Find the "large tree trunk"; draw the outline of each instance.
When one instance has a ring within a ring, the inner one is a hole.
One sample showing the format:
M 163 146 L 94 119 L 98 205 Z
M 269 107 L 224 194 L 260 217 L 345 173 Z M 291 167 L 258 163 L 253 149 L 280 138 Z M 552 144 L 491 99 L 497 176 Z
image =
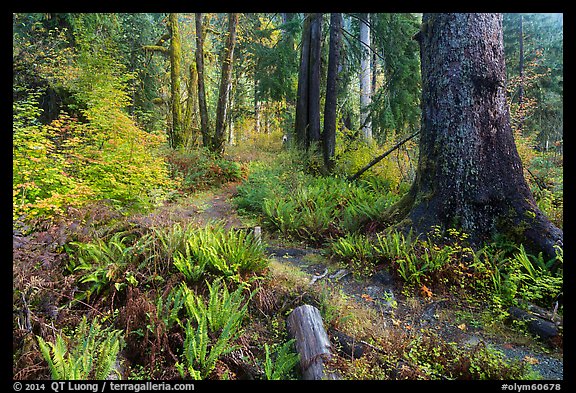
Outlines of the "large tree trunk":
M 365 140 L 369 141 L 372 140 L 372 131 L 371 122 L 369 119 L 369 112 L 367 109 L 371 102 L 371 69 L 370 65 L 371 59 L 371 53 L 369 49 L 371 43 L 370 39 L 369 14 L 363 12 L 360 16 L 360 32 L 359 36 L 362 53 L 360 69 L 360 119 L 361 127 Z
M 330 41 L 328 66 L 324 116 L 323 135 L 323 147 L 324 165 L 328 171 L 331 171 L 333 166 L 333 157 L 335 152 L 336 134 L 337 100 L 338 74 L 338 68 L 340 60 L 340 47 L 342 20 L 342 13 L 332 13 L 330 20 Z
M 419 162 L 414 183 L 405 197 L 390 209 L 388 219 L 398 222 L 400 227 L 412 228 L 418 233 L 426 232 L 434 225 L 459 228 L 467 232 L 477 244 L 491 240 L 496 233 L 501 233 L 537 252 L 542 250 L 547 258 L 555 257 L 554 245 L 562 245 L 563 232 L 552 224 L 538 208 L 523 176 L 522 165 L 513 137 L 505 92 L 505 69 L 502 36 L 502 19 L 500 14 L 457 13 L 453 14 L 424 14 L 421 31 L 415 38 L 420 42 L 422 81 L 422 127 L 419 148 Z
M 171 75 L 171 89 L 172 123 L 172 129 L 169 140 L 171 147 L 176 148 L 182 144 L 182 112 L 180 98 L 180 73 L 181 51 L 181 45 L 178 24 L 178 15 L 175 13 L 169 13 L 169 27 L 171 36 L 170 53 Z
M 204 147 L 209 148 L 211 143 L 210 133 L 208 127 L 208 115 L 204 79 L 205 81 L 204 72 L 204 63 L 203 59 L 204 55 L 203 47 L 204 43 L 202 20 L 202 13 L 196 13 L 195 16 L 196 40 L 196 49 L 195 54 L 197 74 L 198 90 L 198 103 L 200 115 L 200 124 Z

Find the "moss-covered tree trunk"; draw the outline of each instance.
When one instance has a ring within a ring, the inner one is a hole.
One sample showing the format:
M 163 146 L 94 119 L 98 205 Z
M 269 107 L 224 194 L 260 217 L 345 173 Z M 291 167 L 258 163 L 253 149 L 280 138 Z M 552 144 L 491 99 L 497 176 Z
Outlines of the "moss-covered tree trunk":
M 171 132 L 169 136 L 169 141 L 172 148 L 178 148 L 182 143 L 182 111 L 180 99 L 180 80 L 181 44 L 178 23 L 178 15 L 175 13 L 169 13 L 169 29 L 171 37 L 170 49 L 171 79 L 171 98 L 172 120 L 172 125 Z
M 415 181 L 406 196 L 388 211 L 388 219 L 400 223 L 401 227 L 412 228 L 419 233 L 424 233 L 432 226 L 455 227 L 468 232 L 477 243 L 491 240 L 496 233 L 512 236 L 515 241 L 523 243 L 534 252 L 542 251 L 549 259 L 555 256 L 554 244 L 562 245 L 563 232 L 552 224 L 538 208 L 523 175 L 522 164 L 513 138 L 505 91 L 505 68 L 502 35 L 502 19 L 500 14 L 457 13 L 453 14 L 424 14 L 421 31 L 417 35 L 421 51 L 422 91 L 422 127 L 419 145 L 419 160 Z
M 189 66 L 189 78 L 187 86 L 187 97 L 185 113 L 183 123 L 183 129 L 186 133 L 188 146 L 196 146 L 199 132 L 198 119 L 198 114 L 199 110 L 198 107 L 197 90 L 198 78 L 195 63 L 191 63 Z
M 230 13 L 229 15 L 227 40 L 222 59 L 222 68 L 219 92 L 216 115 L 216 121 L 215 132 L 211 149 L 215 152 L 222 153 L 224 149 L 228 105 L 229 97 L 232 85 L 232 72 L 233 56 L 236 39 L 236 28 L 238 21 L 239 13 Z
M 198 95 L 198 103 L 200 115 L 200 124 L 203 142 L 203 146 L 207 148 L 211 147 L 211 139 L 209 131 L 208 118 L 208 114 L 206 96 L 204 80 L 205 80 L 204 73 L 204 52 L 203 48 L 204 44 L 204 39 L 202 21 L 202 13 L 195 13 L 196 46 L 195 57 L 196 63 Z

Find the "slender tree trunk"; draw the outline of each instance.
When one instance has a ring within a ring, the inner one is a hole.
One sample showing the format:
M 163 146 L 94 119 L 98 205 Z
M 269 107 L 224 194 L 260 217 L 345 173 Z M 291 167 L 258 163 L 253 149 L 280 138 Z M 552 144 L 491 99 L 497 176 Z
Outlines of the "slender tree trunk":
M 313 14 L 305 14 L 302 36 L 300 65 L 299 69 L 295 121 L 295 133 L 297 145 L 302 149 L 306 149 L 308 145 L 308 112 L 309 106 L 308 102 L 309 96 L 308 94 L 310 53 L 310 39 L 311 19 Z
M 290 34 L 284 29 L 282 29 L 282 40 L 286 42 L 286 47 L 290 48 L 290 50 L 294 50 L 294 37 Z M 295 18 L 296 14 L 294 13 L 282 13 L 282 20 L 284 24 L 291 22 Z M 285 98 L 286 102 L 291 105 L 295 105 L 293 98 L 288 94 Z
M 202 22 L 202 13 L 196 13 L 195 16 L 196 38 L 196 49 L 195 53 L 198 87 L 198 103 L 200 115 L 200 124 L 203 142 L 204 147 L 210 148 L 211 144 L 211 140 L 208 122 L 208 114 L 205 89 L 204 80 L 205 80 L 204 73 L 204 50 L 203 52 L 204 40 Z
M 197 141 L 198 124 L 197 119 L 198 108 L 197 91 L 196 89 L 198 81 L 198 77 L 194 63 L 189 64 L 189 79 L 187 87 L 187 100 L 184 121 L 184 129 L 188 134 L 188 145 L 196 145 Z
M 362 51 L 360 77 L 360 121 L 364 138 L 368 141 L 372 140 L 372 131 L 371 122 L 368 118 L 370 113 L 367 109 L 371 102 L 371 77 L 370 64 L 371 54 L 368 48 L 371 44 L 370 38 L 369 13 L 362 13 L 360 16 L 360 37 Z
M 171 35 L 170 53 L 171 73 L 171 91 L 172 123 L 172 130 L 169 140 L 172 148 L 178 148 L 182 143 L 182 112 L 180 98 L 180 74 L 181 52 L 181 45 L 178 24 L 178 14 L 174 13 L 169 13 L 169 27 Z
M 309 84 L 309 107 L 308 114 L 309 126 L 308 130 L 310 143 L 319 142 L 321 138 L 320 131 L 320 93 L 321 71 L 321 52 L 322 30 L 322 13 L 316 13 L 312 15 L 310 34 L 311 41 L 310 48 L 310 70 L 309 75 L 310 79 Z
M 229 95 L 228 104 L 228 108 L 227 121 L 228 125 L 227 140 L 226 142 L 228 146 L 232 146 L 234 143 L 234 120 L 233 116 L 235 101 L 235 97 L 238 80 L 238 75 L 236 75 L 232 84 L 231 85 L 231 90 Z
M 371 74 L 372 72 L 371 79 L 371 85 L 370 96 L 374 98 L 376 90 L 377 82 L 377 57 L 376 53 L 373 53 L 371 57 Z
M 321 138 L 320 129 L 320 75 L 321 67 L 322 13 L 313 13 L 311 14 L 306 14 L 302 36 L 302 50 L 299 74 L 296 109 L 296 124 L 295 129 L 297 142 L 300 147 L 307 150 L 313 142 L 319 142 Z
M 434 224 L 445 228 L 456 227 L 470 234 L 472 241 L 478 244 L 492 240 L 494 235 L 499 233 L 525 245 L 530 250 L 536 252 L 542 251 L 547 258 L 555 257 L 555 245 L 562 246 L 563 232 L 552 224 L 538 208 L 523 175 L 522 164 L 515 145 L 506 99 L 505 84 L 505 68 L 502 35 L 502 18 L 500 14 L 457 13 L 453 14 L 424 14 L 422 28 L 415 38 L 420 42 L 422 81 L 422 127 L 419 145 L 419 161 L 414 182 L 409 192 L 387 212 L 388 218 L 402 228 L 411 228 L 417 233 L 426 233 Z
M 524 118 L 524 58 L 523 35 L 523 17 L 520 13 L 519 18 L 519 74 L 520 78 L 519 87 L 519 93 L 518 97 L 519 109 L 520 116 L 518 122 L 518 130 L 522 129 Z
M 338 71 L 340 60 L 340 45 L 341 37 L 342 17 L 342 13 L 332 13 L 330 19 L 330 42 L 328 64 L 326 94 L 324 115 L 323 138 L 323 149 L 324 165 L 327 170 L 331 171 L 333 167 L 333 158 L 335 150 L 336 136 L 337 99 L 338 77 Z
M 260 132 L 261 104 L 258 98 L 258 81 L 255 74 L 254 79 L 254 112 L 255 128 L 255 132 L 258 133 Z
M 230 93 L 232 82 L 232 72 L 233 56 L 236 38 L 236 28 L 238 21 L 239 13 L 229 13 L 228 34 L 224 51 L 218 101 L 216 113 L 216 124 L 212 150 L 219 153 L 223 153 L 224 145 L 226 122 L 228 106 L 228 98 Z

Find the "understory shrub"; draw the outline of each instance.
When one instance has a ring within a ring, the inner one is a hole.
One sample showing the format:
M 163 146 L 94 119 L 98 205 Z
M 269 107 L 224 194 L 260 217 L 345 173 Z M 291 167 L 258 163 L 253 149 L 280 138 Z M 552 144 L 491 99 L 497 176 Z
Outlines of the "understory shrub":
M 158 147 L 164 143 L 164 136 L 141 131 L 126 114 L 119 110 L 108 113 L 105 127 L 97 122 L 101 117 L 94 113 L 91 122 L 82 121 L 76 117 L 63 113 L 49 124 L 41 125 L 34 121 L 41 113 L 40 109 L 32 109 L 38 106 L 37 96 L 31 94 L 27 101 L 14 103 L 14 110 L 27 119 L 14 123 L 13 138 L 13 220 L 27 221 L 40 217 L 44 219 L 63 214 L 68 207 L 77 208 L 89 201 L 108 200 L 118 209 L 144 210 L 157 204 L 172 185 L 164 160 L 158 155 Z
M 215 155 L 202 148 L 190 149 L 179 148 L 181 149 L 169 149 L 164 154 L 171 171 L 171 176 L 179 182 L 179 188 L 185 191 L 192 192 L 208 188 L 214 186 L 218 186 L 228 182 L 238 181 L 244 178 L 246 170 L 244 165 Z

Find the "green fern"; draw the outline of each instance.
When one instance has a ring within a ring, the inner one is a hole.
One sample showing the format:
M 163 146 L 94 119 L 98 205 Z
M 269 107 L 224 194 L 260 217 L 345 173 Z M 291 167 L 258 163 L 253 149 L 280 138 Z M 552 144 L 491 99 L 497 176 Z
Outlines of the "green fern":
M 187 287 L 185 283 L 181 284 L 181 289 L 185 295 L 185 307 L 189 316 L 196 323 L 196 328 L 193 328 L 190 320 L 187 321 L 185 333 L 184 349 L 183 353 L 186 364 L 178 363 L 176 367 L 183 378 L 188 374 L 192 379 L 205 379 L 214 368 L 217 360 L 222 356 L 238 348 L 233 343 L 241 333 L 242 323 L 247 313 L 248 304 L 243 295 L 243 288 L 239 288 L 231 294 L 219 278 L 211 285 L 207 282 L 209 299 L 206 303 L 202 297 L 195 294 Z M 247 301 L 253 296 L 254 292 Z M 212 341 L 211 337 L 215 337 Z
M 191 237 L 185 244 L 185 252 L 176 251 L 173 256 L 173 262 L 175 267 L 185 276 L 186 280 L 193 282 L 197 281 L 204 273 L 207 260 L 198 256 L 200 244 L 198 244 L 196 237 Z
M 194 282 L 201 278 L 206 270 L 219 276 L 232 277 L 244 273 L 259 272 L 266 268 L 269 260 L 265 257 L 265 245 L 252 234 L 242 230 L 237 231 L 225 229 L 221 223 L 217 223 L 211 226 L 190 231 L 186 240 L 178 249 L 172 252 L 174 265 L 185 277 L 189 281 Z
M 131 275 L 126 275 L 126 269 L 130 266 L 146 263 L 150 258 L 145 255 L 151 240 L 150 236 L 144 236 L 135 241 L 131 235 L 124 232 L 116 232 L 108 240 L 98 239 L 91 243 L 71 243 L 75 248 L 68 267 L 71 272 L 84 272 L 78 282 L 88 285 L 80 295 L 79 299 L 90 298 L 101 293 L 113 282 L 119 287 L 126 285 L 123 281 L 126 277 L 128 284 L 135 283 Z
M 179 316 L 180 312 L 184 306 L 185 300 L 185 295 L 183 290 L 180 286 L 172 289 L 166 297 L 165 300 L 163 296 L 158 297 L 156 305 L 156 316 L 163 322 L 167 329 L 170 329 L 175 323 L 179 326 L 183 326 Z
M 221 279 L 216 279 L 211 286 L 207 281 L 207 285 L 209 292 L 209 296 L 207 304 L 202 297 L 195 294 L 183 283 L 181 286 L 185 297 L 184 304 L 189 316 L 195 319 L 198 324 L 205 317 L 208 321 L 208 326 L 211 332 L 217 332 L 229 324 L 239 330 L 243 319 L 247 312 L 248 302 L 256 292 L 252 292 L 247 302 L 245 299 L 242 286 L 231 293 L 223 283 Z
M 291 339 L 278 347 L 275 353 L 274 361 L 268 343 L 264 343 L 265 351 L 265 361 L 264 366 L 265 378 L 268 380 L 281 380 L 290 379 L 290 375 L 296 365 L 300 359 L 300 355 L 294 352 L 293 348 L 295 340 Z
M 89 326 L 85 316 L 72 337 L 67 337 L 60 334 L 56 335 L 55 343 L 47 342 L 41 337 L 37 336 L 40 351 L 47 362 L 53 379 L 58 380 L 67 380 L 90 379 L 101 380 L 107 378 L 112 371 L 119 352 L 124 342 L 120 331 L 103 328 L 98 320 L 94 319 Z M 67 343 L 77 343 L 69 349 Z

